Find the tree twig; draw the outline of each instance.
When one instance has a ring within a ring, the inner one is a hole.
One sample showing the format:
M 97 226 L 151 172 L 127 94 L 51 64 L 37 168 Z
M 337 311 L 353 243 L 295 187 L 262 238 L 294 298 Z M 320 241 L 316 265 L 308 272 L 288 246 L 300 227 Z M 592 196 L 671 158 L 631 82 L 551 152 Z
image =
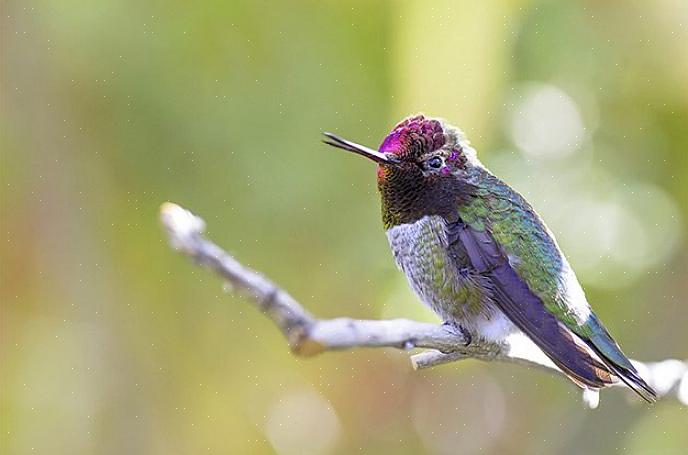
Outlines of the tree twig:
M 384 320 L 361 320 L 342 318 L 324 320 L 315 318 L 282 288 L 261 274 L 241 264 L 224 250 L 204 237 L 205 222 L 187 210 L 173 203 L 164 203 L 160 216 L 172 247 L 195 260 L 197 264 L 209 269 L 224 279 L 232 289 L 247 296 L 280 329 L 295 354 L 309 356 L 326 351 L 362 347 L 391 347 L 406 350 L 423 347 L 427 350 L 411 356 L 412 365 L 416 370 L 468 358 L 490 361 L 502 361 L 537 367 L 558 374 L 562 372 L 523 334 L 514 334 L 501 343 L 495 343 L 480 339 L 467 344 L 462 332 L 453 326 L 418 322 L 404 319 Z M 642 375 L 657 391 L 660 397 L 674 395 L 684 404 L 688 405 L 688 363 L 672 359 L 655 363 L 634 362 Z M 597 391 L 585 390 L 584 401 L 590 407 L 596 407 L 599 399 Z

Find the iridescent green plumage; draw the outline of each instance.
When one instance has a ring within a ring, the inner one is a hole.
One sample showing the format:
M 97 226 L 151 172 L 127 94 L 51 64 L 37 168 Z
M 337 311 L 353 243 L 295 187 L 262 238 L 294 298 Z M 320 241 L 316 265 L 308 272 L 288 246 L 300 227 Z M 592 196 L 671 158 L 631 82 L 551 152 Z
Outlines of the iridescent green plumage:
M 463 221 L 479 232 L 488 230 L 504 252 L 511 258 L 512 265 L 531 290 L 541 298 L 547 310 L 553 313 L 563 322 L 573 327 L 577 325 L 569 303 L 566 299 L 566 295 L 560 292 L 562 262 L 563 258 L 558 248 L 541 219 L 524 198 L 510 187 L 483 169 L 473 168 L 471 179 L 475 183 L 477 197 L 471 199 L 468 203 L 458 205 L 457 210 Z
M 604 336 L 606 331 L 595 317 L 582 319 L 583 315 L 592 315 L 585 304 L 570 301 L 570 295 L 562 291 L 562 287 L 567 285 L 562 279 L 562 270 L 570 268 L 545 224 L 527 201 L 509 186 L 483 169 L 475 168 L 472 172 L 478 197 L 473 198 L 469 203 L 458 205 L 458 212 L 462 219 L 474 229 L 481 231 L 488 230 L 504 252 L 511 258 L 512 266 L 535 294 L 540 297 L 546 309 L 554 315 L 577 335 L 597 339 L 601 344 L 600 349 L 609 351 L 610 356 L 615 354 L 616 346 L 604 346 L 612 340 Z
M 497 246 L 518 276 L 539 299 L 545 309 L 589 346 L 602 360 L 608 368 L 648 400 L 653 400 L 653 391 L 639 376 L 630 362 L 590 308 L 572 270 L 545 224 L 526 200 L 510 187 L 481 167 L 475 167 L 468 172 L 467 178 L 474 186 L 474 197 L 467 202 L 458 204 L 459 217 L 473 230 L 485 233 L 494 240 Z

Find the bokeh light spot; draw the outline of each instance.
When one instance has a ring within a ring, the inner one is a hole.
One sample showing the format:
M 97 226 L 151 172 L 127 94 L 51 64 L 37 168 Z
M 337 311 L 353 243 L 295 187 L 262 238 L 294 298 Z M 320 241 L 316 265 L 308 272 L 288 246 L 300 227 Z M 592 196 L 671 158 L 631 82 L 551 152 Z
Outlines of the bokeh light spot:
M 329 453 L 333 448 L 340 434 L 340 425 L 337 416 L 329 402 L 314 390 L 305 390 L 290 393 L 281 397 L 270 409 L 265 426 L 265 431 L 268 439 L 277 453 L 284 455 L 319 454 Z
M 535 158 L 557 158 L 569 155 L 578 149 L 586 136 L 584 125 L 577 105 L 572 98 L 556 86 L 540 84 L 533 84 L 527 86 L 519 97 L 516 107 L 512 114 L 510 129 L 512 140 L 525 155 Z

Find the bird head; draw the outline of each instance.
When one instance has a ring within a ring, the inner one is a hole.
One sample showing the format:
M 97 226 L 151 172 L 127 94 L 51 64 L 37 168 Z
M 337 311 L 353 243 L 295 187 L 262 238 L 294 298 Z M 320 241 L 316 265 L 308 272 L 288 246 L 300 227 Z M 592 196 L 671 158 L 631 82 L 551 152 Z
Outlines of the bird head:
M 364 156 L 377 163 L 377 180 L 383 203 L 383 217 L 386 225 L 393 217 L 396 221 L 434 213 L 438 210 L 438 206 L 446 204 L 447 192 L 456 185 L 456 181 L 473 161 L 477 163 L 475 153 L 464 139 L 460 131 L 439 119 L 428 118 L 421 114 L 405 119 L 395 126 L 382 142 L 378 150 L 374 150 L 365 146 L 352 142 L 330 133 L 325 133 L 328 139 L 323 142 L 332 146 Z M 393 214 L 405 213 L 409 216 L 391 216 L 385 212 Z

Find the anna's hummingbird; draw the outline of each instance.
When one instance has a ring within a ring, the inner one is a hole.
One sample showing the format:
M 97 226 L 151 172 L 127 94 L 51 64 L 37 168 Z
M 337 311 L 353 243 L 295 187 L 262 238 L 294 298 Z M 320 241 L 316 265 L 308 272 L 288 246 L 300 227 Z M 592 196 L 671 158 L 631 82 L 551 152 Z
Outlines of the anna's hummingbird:
M 656 393 L 641 377 L 591 309 L 576 276 L 557 244 L 552 233 L 527 201 L 517 192 L 484 167 L 461 131 L 441 120 L 417 115 L 400 122 L 384 140 L 377 151 L 327 133 L 327 144 L 365 156 L 377 163 L 377 182 L 381 197 L 382 219 L 397 265 L 404 272 L 417 295 L 449 324 L 457 326 L 470 340 L 475 336 L 496 342 L 518 330 L 524 332 L 570 379 L 581 387 L 599 389 L 621 380 L 648 402 L 655 401 Z

